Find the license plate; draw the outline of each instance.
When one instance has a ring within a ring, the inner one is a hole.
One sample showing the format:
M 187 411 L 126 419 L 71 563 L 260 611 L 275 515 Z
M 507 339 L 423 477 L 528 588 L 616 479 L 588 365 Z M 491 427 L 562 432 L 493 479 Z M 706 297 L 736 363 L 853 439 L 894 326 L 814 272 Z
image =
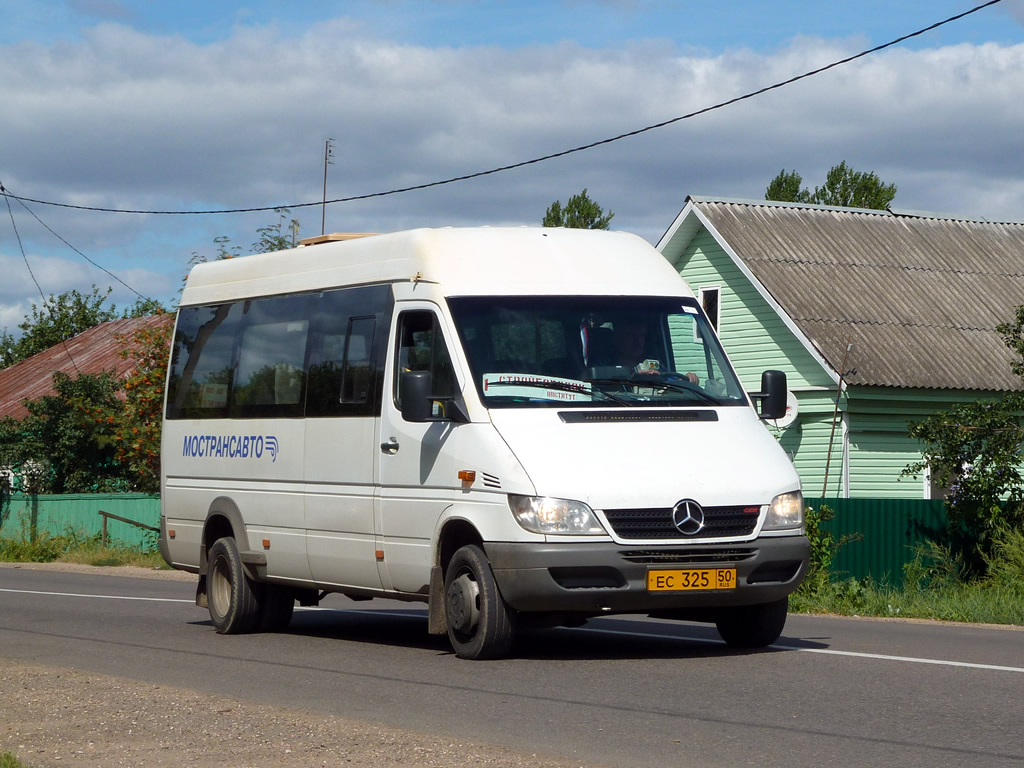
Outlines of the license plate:
M 720 568 L 716 569 L 694 569 L 672 570 L 665 569 L 649 570 L 647 576 L 647 587 L 649 591 L 678 591 L 701 590 L 732 589 L 736 588 L 736 570 L 732 568 Z

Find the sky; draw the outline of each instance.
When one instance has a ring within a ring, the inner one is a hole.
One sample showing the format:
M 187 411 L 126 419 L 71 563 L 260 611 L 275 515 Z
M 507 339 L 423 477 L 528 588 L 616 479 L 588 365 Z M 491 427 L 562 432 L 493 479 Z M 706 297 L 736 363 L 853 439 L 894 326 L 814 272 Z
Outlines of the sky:
M 273 207 L 288 206 L 304 237 L 327 232 L 386 232 L 422 226 L 539 225 L 547 206 L 584 190 L 615 217 L 611 225 L 656 243 L 691 195 L 762 200 L 766 186 L 781 170 L 796 170 L 812 190 L 840 160 L 898 186 L 893 208 L 991 220 L 1024 221 L 1024 0 L 1003 1 L 870 56 L 744 101 L 592 149 L 469 180 L 326 206 L 323 211 L 325 140 L 333 138 L 333 163 L 327 167 L 326 199 L 372 195 L 516 164 L 661 123 L 800 75 L 969 10 L 983 0 L 675 0 L 437 0 L 369 0 L 250 3 L 130 0 L 0 0 L 0 182 L 11 196 L 78 206 L 180 212 L 267 207 L 263 212 L 167 215 L 97 212 L 0 197 L 0 328 L 12 332 L 43 296 L 98 286 L 121 309 L 143 295 L 173 306 L 192 258 L 214 258 L 220 238 L 248 253 L 259 229 L 281 221 Z

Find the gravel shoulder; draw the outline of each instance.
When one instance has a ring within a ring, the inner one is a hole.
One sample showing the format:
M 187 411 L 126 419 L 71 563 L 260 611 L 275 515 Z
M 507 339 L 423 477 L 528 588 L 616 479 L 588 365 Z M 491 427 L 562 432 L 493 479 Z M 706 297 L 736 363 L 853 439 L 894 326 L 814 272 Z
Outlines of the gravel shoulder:
M 27 664 L 0 658 L 0 752 L 11 752 L 30 768 L 53 766 L 165 766 L 203 768 L 231 766 L 310 768 L 325 766 L 422 766 L 516 768 L 526 766 L 561 768 L 581 765 L 507 750 L 331 716 L 320 715 L 68 669 Z
M 282 708 L 66 668 L 49 667 L 3 658 L 0 646 L 0 752 L 11 752 L 30 768 L 69 766 L 84 768 L 124 766 L 211 768 L 225 766 L 310 768 L 326 766 L 489 768 L 571 768 L 581 763 L 451 739 L 349 719 Z M 56 564 L 0 563 L 0 567 L 42 569 L 137 577 L 194 580 L 193 575 L 177 571 Z

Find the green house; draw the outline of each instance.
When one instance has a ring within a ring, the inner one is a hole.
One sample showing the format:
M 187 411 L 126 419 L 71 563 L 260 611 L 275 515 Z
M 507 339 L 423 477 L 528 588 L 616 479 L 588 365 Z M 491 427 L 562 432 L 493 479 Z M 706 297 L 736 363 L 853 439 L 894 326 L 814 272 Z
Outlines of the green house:
M 698 294 L 746 388 L 758 391 L 761 371 L 773 367 L 787 372 L 790 404 L 786 417 L 771 426 L 801 475 L 805 497 L 938 498 L 943 494 L 927 478 L 900 477 L 904 467 L 920 458 L 919 445 L 907 435 L 907 423 L 956 403 L 988 398 L 1023 385 L 1010 369 L 1011 354 L 994 329 L 1011 318 L 1024 299 L 1024 224 L 986 222 L 907 212 L 851 209 L 783 203 L 690 197 L 657 246 Z

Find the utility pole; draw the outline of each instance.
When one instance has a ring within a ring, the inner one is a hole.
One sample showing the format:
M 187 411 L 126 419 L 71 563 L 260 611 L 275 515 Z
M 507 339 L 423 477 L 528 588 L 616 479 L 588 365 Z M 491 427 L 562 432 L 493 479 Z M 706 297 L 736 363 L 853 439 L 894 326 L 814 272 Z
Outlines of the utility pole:
M 325 235 L 326 194 L 327 176 L 328 165 L 334 164 L 333 146 L 334 138 L 327 138 L 325 142 L 324 161 L 323 191 L 322 216 L 322 222 L 321 235 Z

